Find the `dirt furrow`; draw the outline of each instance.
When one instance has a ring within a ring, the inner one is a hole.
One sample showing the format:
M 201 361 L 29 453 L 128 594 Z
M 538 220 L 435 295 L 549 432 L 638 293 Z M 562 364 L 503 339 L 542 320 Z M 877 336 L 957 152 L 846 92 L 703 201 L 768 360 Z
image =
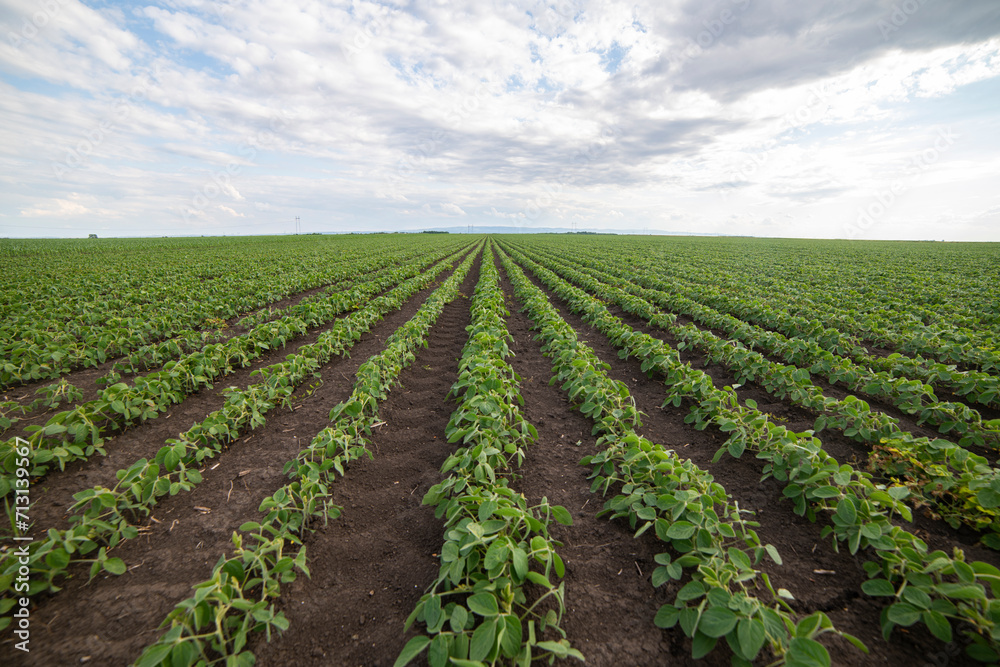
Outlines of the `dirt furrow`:
M 682 633 L 661 631 L 651 622 L 659 608 L 681 587 L 675 583 L 655 590 L 649 581 L 658 547 L 646 539 L 635 540 L 627 524 L 596 517 L 605 498 L 590 492 L 589 468 L 579 465 L 580 458 L 596 451 L 596 437 L 591 434 L 592 421 L 571 407 L 559 385 L 549 385 L 551 362 L 543 356 L 528 317 L 519 311 L 521 304 L 513 296 L 512 287 L 501 269 L 501 285 L 506 293 L 511 314 L 506 324 L 513 338 L 511 365 L 521 377 L 522 415 L 537 428 L 539 439 L 526 449 L 526 458 L 519 472 L 524 477 L 512 485 L 525 494 L 531 504 L 545 498 L 568 509 L 573 515 L 573 526 L 553 526 L 553 536 L 564 544 L 558 550 L 566 564 L 565 586 L 567 611 L 562 626 L 571 644 L 582 652 L 590 666 L 603 667 L 621 666 L 692 665 L 690 641 Z M 728 659 L 714 652 L 698 665 L 729 665 Z
M 462 296 L 446 306 L 428 336 L 429 346 L 418 353 L 412 365 L 400 374 L 400 386 L 394 387 L 379 411 L 384 423 L 372 436 L 373 459 L 354 462 L 333 490 L 333 499 L 344 508 L 342 516 L 306 539 L 312 579 L 301 577 L 286 588 L 278 605 L 291 621 L 290 629 L 268 644 L 259 636 L 253 646 L 260 665 L 365 665 L 387 667 L 393 663 L 412 633 L 403 633 L 404 622 L 438 571 L 438 553 L 443 541 L 443 522 L 435 518 L 433 508 L 421 505 L 424 493 L 441 479 L 439 468 L 455 445 L 448 444 L 443 433 L 456 403 L 445 397 L 458 376 L 458 361 L 467 338 L 465 328 L 470 322 L 469 301 L 478 278 L 478 259 L 461 287 Z

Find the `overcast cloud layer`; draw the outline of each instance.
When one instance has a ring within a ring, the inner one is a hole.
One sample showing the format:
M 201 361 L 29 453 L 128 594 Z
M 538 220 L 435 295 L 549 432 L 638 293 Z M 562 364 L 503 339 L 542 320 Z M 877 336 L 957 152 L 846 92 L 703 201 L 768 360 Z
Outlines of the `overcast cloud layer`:
M 46 236 L 289 233 L 299 215 L 302 231 L 364 231 L 476 225 L 636 230 L 798 237 L 1000 240 L 1000 4 L 994 0 L 850 0 L 818 3 L 787 0 L 513 1 L 318 2 L 170 0 L 153 4 L 59 0 L 0 0 L 0 236 Z

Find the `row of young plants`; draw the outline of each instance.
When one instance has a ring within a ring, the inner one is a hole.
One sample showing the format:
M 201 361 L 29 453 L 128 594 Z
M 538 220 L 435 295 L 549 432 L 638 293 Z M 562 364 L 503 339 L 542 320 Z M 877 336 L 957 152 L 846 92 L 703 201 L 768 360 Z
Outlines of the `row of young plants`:
M 122 373 L 135 374 L 155 368 L 184 355 L 202 350 L 207 345 L 230 337 L 223 328 L 181 331 L 172 338 L 140 347 L 114 363 L 110 371 L 94 381 L 99 385 L 108 385 L 120 382 Z M 53 410 L 63 403 L 73 404 L 82 399 L 83 392 L 63 376 L 57 382 L 35 389 L 36 398 L 29 403 L 10 400 L 0 402 L 0 434 L 21 420 L 21 416 L 42 408 Z M 282 316 L 286 312 L 282 309 L 267 309 L 255 312 L 261 317 L 247 317 L 242 319 L 239 324 L 249 329 Z M 325 295 L 347 290 L 358 281 L 348 279 L 326 289 Z M 303 303 L 324 299 L 324 293 L 302 299 Z
M 842 330 L 852 332 L 878 344 L 912 354 L 923 354 L 948 363 L 959 362 L 994 372 L 1000 369 L 997 364 L 1000 358 L 996 353 L 998 341 L 992 327 L 981 316 L 970 316 L 952 311 L 949 315 L 943 315 L 941 306 L 949 297 L 937 295 L 933 310 L 917 305 L 913 281 L 897 293 L 881 295 L 884 301 L 875 301 L 872 294 L 857 293 L 857 300 L 852 304 L 850 291 L 834 293 L 830 290 L 817 289 L 811 286 L 798 294 L 788 293 L 786 297 L 787 308 L 822 320 Z
M 376 255 L 391 261 L 395 248 L 373 253 L 359 243 L 340 242 L 338 257 L 327 251 L 315 256 L 327 261 L 315 262 L 301 252 L 283 253 L 276 246 L 255 248 L 257 255 L 240 253 L 235 241 L 228 249 L 226 242 L 192 256 L 187 253 L 172 263 L 169 250 L 117 257 L 82 258 L 63 275 L 51 275 L 55 262 L 47 262 L 19 284 L 3 283 L 4 299 L 9 305 L 0 324 L 0 386 L 56 377 L 78 366 L 94 366 L 146 344 L 248 312 L 287 295 L 339 280 L 352 274 L 352 265 L 367 265 Z M 21 274 L 27 266 L 19 264 L 11 267 L 11 274 Z
M 842 357 L 853 360 L 858 367 L 886 374 L 903 382 L 916 380 L 944 389 L 973 402 L 993 407 L 1000 407 L 1000 377 L 976 369 L 958 370 L 955 366 L 920 357 L 911 357 L 896 353 L 883 357 L 869 353 L 854 335 L 843 333 L 818 319 L 791 313 L 775 306 L 773 300 L 748 298 L 741 288 L 735 291 L 741 294 L 740 299 L 732 296 L 734 290 L 725 290 L 713 285 L 694 286 L 686 279 L 675 279 L 661 273 L 655 273 L 637 265 L 624 266 L 621 262 L 614 266 L 602 262 L 601 269 L 621 279 L 668 294 L 675 299 L 686 299 L 693 303 L 712 308 L 746 322 L 779 332 L 788 337 L 790 353 L 801 354 L 794 342 L 801 341 L 835 355 L 834 359 L 817 363 L 830 364 L 830 371 L 843 373 L 837 358 Z M 588 254 L 574 254 L 574 260 L 592 266 L 596 257 Z M 905 393 L 906 385 L 897 385 Z M 807 349 L 808 354 L 815 354 L 815 350 Z M 636 264 L 644 264 L 641 260 L 635 259 Z
M 844 267 L 835 264 L 808 273 L 801 257 L 786 258 L 784 272 L 761 270 L 756 266 L 745 268 L 717 265 L 706 272 L 707 261 L 700 266 L 691 266 L 686 262 L 663 263 L 657 268 L 662 273 L 676 276 L 680 281 L 738 290 L 749 299 L 761 299 L 789 313 L 815 319 L 828 326 L 903 352 L 924 355 L 948 363 L 958 362 L 994 373 L 1000 369 L 1000 353 L 994 327 L 996 313 L 986 309 L 969 295 L 996 292 L 995 287 L 982 284 L 982 276 L 990 271 L 970 272 L 960 264 L 944 276 L 928 276 L 926 271 L 920 273 L 912 261 L 904 261 L 899 271 L 887 271 L 885 254 L 873 260 L 873 266 L 860 266 L 845 254 L 837 258 Z M 963 302 L 972 316 L 968 318 L 947 305 L 953 302 Z M 955 287 L 956 278 L 970 284 L 966 291 Z M 927 263 L 940 263 L 943 253 L 938 251 Z M 920 300 L 933 306 L 929 309 L 920 305 Z M 942 277 L 946 280 L 947 289 L 938 281 Z
M 349 463 L 363 456 L 373 456 L 368 445 L 372 429 L 379 421 L 378 408 L 398 381 L 399 373 L 414 361 L 418 348 L 426 346 L 427 334 L 446 305 L 455 299 L 476 255 L 477 247 L 422 305 L 415 315 L 388 338 L 384 350 L 361 364 L 350 396 L 331 410 L 329 426 L 320 431 L 302 451 L 283 468 L 291 481 L 262 502 L 259 511 L 265 515 L 258 521 L 245 522 L 233 536 L 234 553 L 220 557 L 210 578 L 194 586 L 195 595 L 179 603 L 160 625 L 168 630 L 154 643 L 147 647 L 135 662 L 135 667 L 182 667 L 225 663 L 229 667 L 248 667 L 256 662 L 253 653 L 245 648 L 250 634 L 263 631 L 269 641 L 273 632 L 287 629 L 289 622 L 282 612 L 274 611 L 274 601 L 280 594 L 281 585 L 295 580 L 298 571 L 310 576 L 303 537 L 321 522 L 339 517 L 342 509 L 334 503 L 331 488 L 338 474 L 343 476 Z
M 95 453 L 105 454 L 104 444 L 107 433 L 155 418 L 192 393 L 212 385 L 217 379 L 248 365 L 270 350 L 283 346 L 309 329 L 333 320 L 336 316 L 363 306 L 374 296 L 421 272 L 425 260 L 421 259 L 404 266 L 386 269 L 368 281 L 349 290 L 331 295 L 321 301 L 307 304 L 277 321 L 264 323 L 243 334 L 167 363 L 162 370 L 134 378 L 132 385 L 117 383 L 101 390 L 97 398 L 52 416 L 44 426 L 31 426 L 26 429 L 32 453 L 31 477 L 41 477 L 56 464 L 62 470 L 70 461 L 87 459 Z M 0 442 L 0 495 L 8 494 L 16 469 L 16 438 Z
M 57 382 L 36 389 L 34 393 L 37 397 L 28 404 L 12 400 L 0 402 L 0 435 L 22 419 L 15 414 L 25 415 L 41 408 L 51 410 L 56 409 L 63 403 L 74 403 L 82 399 L 83 392 L 65 378 L 61 378 Z
M 222 328 L 197 331 L 193 330 L 183 331 L 169 339 L 140 347 L 115 363 L 107 373 L 94 381 L 100 385 L 111 385 L 120 382 L 122 373 L 135 374 L 159 366 L 188 354 L 204 351 L 205 345 L 231 337 Z M 411 258 L 420 262 L 419 253 L 401 253 L 398 259 L 384 259 L 376 264 L 378 269 L 372 273 L 335 283 L 317 294 L 306 297 L 294 306 L 284 309 L 263 309 L 240 320 L 239 325 L 252 329 L 287 314 L 301 316 L 312 327 L 317 320 L 317 311 L 305 304 L 318 302 L 338 293 L 347 291 L 358 283 L 363 284 L 386 273 L 384 265 L 390 263 L 407 263 Z M 28 404 L 12 400 L 0 402 L 0 434 L 22 419 L 18 415 L 24 415 L 42 407 L 55 410 L 62 403 L 74 403 L 82 399 L 82 391 L 63 377 L 58 382 L 36 389 L 35 394 L 40 396 Z M 430 265 L 444 254 L 423 257 L 423 266 Z
M 582 661 L 584 657 L 570 645 L 559 625 L 565 611 L 564 584 L 555 585 L 553 575 L 563 577 L 565 569 L 549 531 L 552 520 L 571 525 L 571 515 L 563 507 L 550 505 L 546 499 L 534 507 L 509 485 L 524 456 L 524 448 L 537 439 L 537 431 L 520 414 L 519 378 L 507 362 L 510 339 L 504 320 L 508 314 L 490 247 L 484 250 L 479 279 L 471 305 L 472 321 L 459 365 L 459 378 L 448 393 L 460 402 L 446 426 L 447 441 L 463 445 L 449 456 L 440 469 L 449 476 L 426 492 L 422 504 L 435 506 L 436 517 L 445 519 L 445 541 L 441 549 L 439 573 L 406 621 L 407 630 L 415 621 L 423 624 L 424 633 L 411 638 L 400 654 L 394 667 L 403 667 L 426 650 L 430 667 L 458 664 L 473 666 L 504 664 L 530 665 L 533 659 L 574 657 Z M 556 641 L 545 639 L 546 633 L 563 635 Z
M 807 370 L 772 362 L 759 353 L 691 325 L 676 325 L 673 316 L 659 311 L 646 300 L 604 283 L 553 258 L 548 258 L 546 264 L 560 275 L 602 299 L 617 304 L 630 313 L 640 316 L 677 337 L 682 342 L 678 349 L 688 346 L 704 351 L 710 361 L 729 367 L 739 383 L 754 382 L 779 399 L 785 399 L 818 415 L 814 432 L 833 427 L 856 440 L 874 447 L 870 465 L 885 475 L 902 480 L 912 491 L 914 501 L 928 505 L 955 528 L 964 523 L 977 530 L 988 531 L 982 542 L 1000 550 L 1000 472 L 990 466 L 987 460 L 948 440 L 919 437 L 899 428 L 897 420 L 879 411 L 872 411 L 867 403 L 850 395 L 843 400 L 825 396 L 820 388 L 813 384 Z M 534 268 L 539 265 L 522 255 Z
M 446 260 L 426 273 L 373 300 L 364 308 L 338 321 L 314 343 L 304 346 L 284 361 L 255 371 L 263 379 L 243 389 L 229 388 L 225 404 L 175 439 L 169 439 L 152 460 L 141 459 L 116 473 L 117 483 L 111 488 L 99 486 L 75 493 L 67 529 L 49 528 L 45 539 L 31 542 L 27 564 L 10 555 L 0 561 L 0 615 L 13 605 L 13 581 L 21 566 L 27 566 L 31 577 L 29 595 L 44 591 L 58 592 L 57 579 L 66 574 L 73 564 L 89 563 L 91 579 L 102 570 L 115 574 L 124 572 L 124 564 L 108 556 L 108 550 L 138 534 L 137 524 L 151 513 L 159 498 L 190 490 L 202 481 L 201 469 L 206 459 L 212 458 L 248 428 L 253 429 L 265 423 L 265 414 L 278 405 L 288 402 L 293 391 L 333 357 L 345 354 L 357 340 L 386 314 L 400 308 L 412 295 L 431 284 L 439 273 L 451 267 Z
M 917 416 L 919 423 L 928 423 L 937 427 L 941 433 L 953 433 L 962 447 L 974 446 L 1000 448 L 1000 420 L 984 421 L 981 414 L 962 403 L 939 401 L 931 387 L 918 380 L 893 376 L 884 370 L 876 372 L 824 349 L 813 340 L 800 338 L 790 339 L 781 334 L 758 327 L 677 294 L 641 287 L 610 272 L 610 263 L 595 259 L 582 264 L 578 261 L 571 262 L 575 268 L 592 277 L 670 310 L 690 317 L 700 324 L 720 330 L 752 348 L 759 348 L 811 373 L 824 376 L 832 383 L 841 383 L 854 390 L 870 396 L 886 399 L 908 414 Z M 567 262 L 549 253 L 543 253 L 547 258 L 559 260 L 564 266 Z M 985 403 L 988 396 L 981 396 Z
M 653 620 L 661 628 L 680 626 L 685 635 L 692 638 L 692 655 L 696 659 L 706 656 L 723 637 L 731 650 L 733 665 L 750 665 L 767 646 L 780 665 L 830 665 L 830 654 L 817 638 L 826 632 L 840 635 L 867 651 L 858 639 L 836 630 L 824 612 L 816 612 L 796 621 L 789 603 L 792 593 L 780 588 L 775 590 L 767 574 L 755 569 L 766 555 L 780 565 L 781 560 L 774 546 L 762 544 L 753 528 L 760 524 L 746 519 L 744 513 L 709 473 L 635 432 L 642 423 L 627 386 L 606 376 L 607 365 L 578 339 L 574 330 L 510 258 L 501 253 L 501 260 L 515 292 L 543 340 L 542 353 L 553 360 L 553 383 L 560 383 L 574 405 L 593 420 L 601 452 L 584 458 L 581 463 L 592 467 L 592 491 L 607 494 L 613 487 L 617 495 L 606 502 L 601 513 L 628 520 L 637 538 L 649 530 L 671 550 L 657 555 L 652 580 L 654 587 L 690 575 L 688 582 L 678 590 L 674 602 L 663 605 Z M 766 589 L 767 599 L 759 596 Z
M 285 308 L 263 308 L 241 318 L 236 325 L 251 329 L 286 316 L 300 316 L 308 321 L 315 320 L 316 311 L 308 305 L 320 302 L 330 296 L 367 282 L 385 273 L 386 267 L 390 265 L 405 265 L 415 261 L 423 261 L 423 266 L 429 265 L 447 253 L 440 253 L 435 257 L 423 252 L 412 251 L 398 253 L 390 257 L 382 256 L 341 268 L 334 282 L 317 293 L 303 298 L 296 303 Z M 229 337 L 223 328 L 197 331 L 193 330 L 183 331 L 171 338 L 140 347 L 115 363 L 109 372 L 95 381 L 99 384 L 113 384 L 121 379 L 121 374 L 131 374 L 143 372 L 162 365 L 187 353 L 200 350 L 208 343 Z
M 895 517 L 912 522 L 912 511 L 903 501 L 910 495 L 907 487 L 878 485 L 869 474 L 839 463 L 822 448 L 822 443 L 811 432 L 795 433 L 773 422 L 749 400 L 743 406 L 731 386 L 719 390 L 707 374 L 680 361 L 678 352 L 656 338 L 634 330 L 608 312 L 602 302 L 542 267 L 534 268 L 535 275 L 587 321 L 609 338 L 623 357 L 635 357 L 645 373 L 661 375 L 668 390 L 664 406 L 688 404 L 690 411 L 684 420 L 701 430 L 711 425 L 730 435 L 716 454 L 716 460 L 727 453 L 738 458 L 748 451 L 764 461 L 763 478 L 773 477 L 785 484 L 784 496 L 793 501 L 795 512 L 815 521 L 818 516 L 830 517 L 821 534 L 833 537 L 833 547 L 845 542 L 852 554 L 867 549 L 874 558 L 863 565 L 870 578 L 862 587 L 865 594 L 892 599 L 882 612 L 882 630 L 886 639 L 897 625 L 907 627 L 922 622 L 934 636 L 945 642 L 953 640 L 951 621 L 957 622 L 971 641 L 966 650 L 975 659 L 990 662 L 1000 658 L 1000 569 L 984 562 L 966 562 L 963 551 L 956 548 L 951 556 L 941 550 L 930 552 L 925 541 L 893 522 Z

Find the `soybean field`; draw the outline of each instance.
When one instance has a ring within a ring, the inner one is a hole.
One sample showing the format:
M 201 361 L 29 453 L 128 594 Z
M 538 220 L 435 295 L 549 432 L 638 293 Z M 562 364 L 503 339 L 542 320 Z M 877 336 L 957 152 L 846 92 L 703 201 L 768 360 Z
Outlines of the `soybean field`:
M 0 489 L 7 518 L 0 527 L 0 662 L 6 665 L 432 665 L 962 665 L 1000 663 L 1000 249 L 997 245 L 594 235 L 379 234 L 157 239 L 0 240 Z

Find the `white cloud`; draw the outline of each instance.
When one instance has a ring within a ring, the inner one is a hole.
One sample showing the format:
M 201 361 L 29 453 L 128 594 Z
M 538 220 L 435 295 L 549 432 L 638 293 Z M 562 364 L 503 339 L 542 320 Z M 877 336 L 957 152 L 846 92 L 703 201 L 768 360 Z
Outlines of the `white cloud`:
M 446 215 L 463 216 L 467 214 L 462 208 L 455 204 L 451 203 L 446 203 L 441 204 L 440 208 Z

